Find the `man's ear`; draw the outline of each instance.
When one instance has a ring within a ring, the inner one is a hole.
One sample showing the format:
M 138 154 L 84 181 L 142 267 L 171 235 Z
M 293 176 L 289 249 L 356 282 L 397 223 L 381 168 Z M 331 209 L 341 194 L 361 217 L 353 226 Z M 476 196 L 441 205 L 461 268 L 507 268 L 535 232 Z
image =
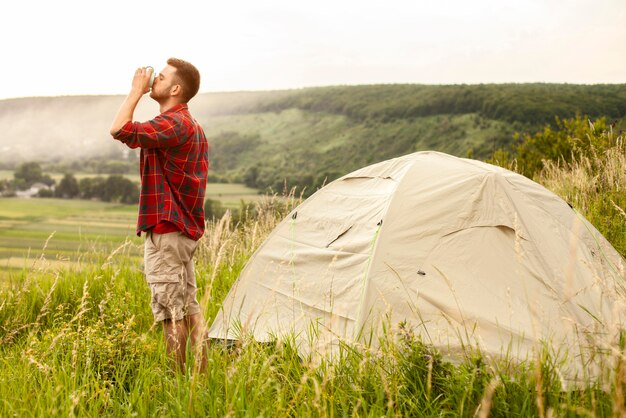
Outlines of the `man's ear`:
M 171 87 L 170 94 L 172 96 L 178 96 L 182 94 L 182 89 L 181 85 L 177 84 Z

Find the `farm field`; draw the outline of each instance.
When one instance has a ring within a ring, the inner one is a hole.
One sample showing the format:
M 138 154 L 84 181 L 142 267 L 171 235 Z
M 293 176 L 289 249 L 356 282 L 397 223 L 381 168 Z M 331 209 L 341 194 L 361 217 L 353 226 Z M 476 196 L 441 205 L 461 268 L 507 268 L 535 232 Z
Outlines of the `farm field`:
M 53 199 L 36 199 L 2 198 L 0 202 L 0 281 L 8 276 L 17 275 L 22 271 L 41 268 L 63 268 L 79 269 L 83 263 L 89 263 L 95 254 L 109 253 L 127 242 L 133 257 L 139 257 L 140 238 L 135 236 L 136 206 L 93 201 Z
M 0 198 L 0 283 L 9 276 L 19 276 L 20 272 L 34 269 L 49 268 L 65 268 L 80 269 L 81 265 L 93 261 L 94 257 L 103 257 L 124 245 L 124 252 L 135 261 L 141 261 L 141 239 L 135 235 L 135 225 L 138 206 L 95 201 L 54 199 Z M 263 197 L 254 190 L 239 184 L 208 184 L 207 189 L 207 198 L 219 200 L 225 208 L 238 208 L 242 201 L 255 201 Z
M 207 185 L 205 198 L 220 201 L 224 207 L 232 209 L 237 208 L 240 206 L 241 201 L 250 202 L 256 202 L 262 199 L 264 195 L 258 193 L 258 189 L 249 188 L 242 184 L 224 183 L 209 183 Z

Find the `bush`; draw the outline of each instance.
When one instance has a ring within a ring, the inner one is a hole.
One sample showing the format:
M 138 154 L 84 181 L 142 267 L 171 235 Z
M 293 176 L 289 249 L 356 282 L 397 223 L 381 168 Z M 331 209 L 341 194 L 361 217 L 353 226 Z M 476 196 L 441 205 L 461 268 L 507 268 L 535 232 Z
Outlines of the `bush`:
M 505 166 L 515 165 L 518 172 L 530 178 L 534 177 L 544 166 L 544 161 L 548 161 L 569 163 L 577 159 L 595 152 L 603 152 L 612 145 L 614 138 L 610 138 L 605 133 L 608 128 L 605 118 L 598 119 L 593 123 L 585 118 L 578 116 L 571 119 L 555 119 L 556 128 L 546 124 L 543 130 L 533 135 L 527 133 L 523 134 L 517 134 L 515 139 L 517 143 L 511 153 L 501 149 L 497 150 L 488 161 Z
M 66 173 L 55 190 L 55 196 L 62 198 L 70 199 L 78 197 L 80 195 L 80 191 L 79 184 L 75 177 L 70 173 Z
M 210 220 L 219 219 L 225 214 L 226 210 L 223 206 L 220 201 L 208 198 L 204 202 L 204 209 L 205 219 Z
M 592 122 L 580 117 L 562 120 L 557 119 L 557 129 L 546 126 L 543 131 L 533 135 L 521 135 L 521 141 L 512 153 L 498 149 L 489 162 L 515 170 L 533 179 L 558 195 L 574 207 L 600 231 L 622 255 L 626 256 L 626 173 L 626 146 L 623 136 L 615 134 L 611 126 L 602 118 Z

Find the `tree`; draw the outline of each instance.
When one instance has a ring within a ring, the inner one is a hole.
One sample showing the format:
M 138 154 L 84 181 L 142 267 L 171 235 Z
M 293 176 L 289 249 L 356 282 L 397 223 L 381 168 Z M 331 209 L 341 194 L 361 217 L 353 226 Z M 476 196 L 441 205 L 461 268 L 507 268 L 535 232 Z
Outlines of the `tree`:
M 556 128 L 546 125 L 542 131 L 533 135 L 525 134 L 515 150 L 518 168 L 521 173 L 531 178 L 543 168 L 544 160 L 569 162 L 583 155 L 589 154 L 592 149 L 598 152 L 602 152 L 609 146 L 606 142 L 604 133 L 607 129 L 606 118 L 599 118 L 593 124 L 586 118 L 577 115 L 575 118 L 565 119 L 556 118 Z
M 13 194 L 14 190 L 10 180 L 0 180 L 0 196 L 4 195 L 8 195 L 9 193 Z
M 243 179 L 244 183 L 247 187 L 255 188 L 258 187 L 258 182 L 259 170 L 258 166 L 254 165 L 254 166 L 248 168 L 248 169 L 244 175 Z
M 99 176 L 97 177 L 86 177 L 80 180 L 79 183 L 80 195 L 82 199 L 102 199 L 102 194 L 104 189 L 104 185 L 106 181 L 105 178 Z
M 204 209 L 205 219 L 209 220 L 210 219 L 219 219 L 225 214 L 226 210 L 223 206 L 219 200 L 215 200 L 208 198 L 205 200 Z
M 36 162 L 28 162 L 20 164 L 14 172 L 15 183 L 18 188 L 22 189 L 26 189 L 30 187 L 33 183 L 42 181 L 43 173 L 40 165 Z
M 103 193 L 100 198 L 105 201 L 118 202 L 129 204 L 138 202 L 139 198 L 139 190 L 137 185 L 130 180 L 120 175 L 111 175 L 105 180 Z
M 79 184 L 73 174 L 67 172 L 64 176 L 55 190 L 55 195 L 61 198 L 70 199 L 78 197 L 80 193 Z

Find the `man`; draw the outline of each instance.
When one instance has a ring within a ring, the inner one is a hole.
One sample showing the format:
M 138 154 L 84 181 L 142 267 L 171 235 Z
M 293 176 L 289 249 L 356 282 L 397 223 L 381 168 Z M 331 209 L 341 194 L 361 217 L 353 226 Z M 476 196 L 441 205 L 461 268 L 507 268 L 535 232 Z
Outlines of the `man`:
M 174 357 L 180 370 L 185 370 L 187 337 L 191 337 L 192 346 L 200 353 L 199 369 L 204 370 L 206 363 L 205 343 L 206 327 L 200 307 L 196 298 L 196 284 L 192 259 L 198 240 L 204 234 L 204 199 L 208 168 L 208 144 L 201 126 L 190 114 L 187 103 L 199 90 L 200 74 L 193 65 L 180 59 L 170 58 L 166 66 L 155 78 L 151 88 L 149 84 L 153 69 L 140 68 L 136 70 L 130 92 L 117 112 L 111 127 L 111 135 L 131 148 L 141 148 L 140 163 L 141 187 L 137 228 L 137 234 L 145 233 L 144 258 L 145 274 L 152 293 L 151 305 L 155 321 L 162 321 L 168 354 Z M 132 122 L 135 109 L 142 96 L 149 91 L 151 96 L 160 106 L 160 115 L 145 123 Z

